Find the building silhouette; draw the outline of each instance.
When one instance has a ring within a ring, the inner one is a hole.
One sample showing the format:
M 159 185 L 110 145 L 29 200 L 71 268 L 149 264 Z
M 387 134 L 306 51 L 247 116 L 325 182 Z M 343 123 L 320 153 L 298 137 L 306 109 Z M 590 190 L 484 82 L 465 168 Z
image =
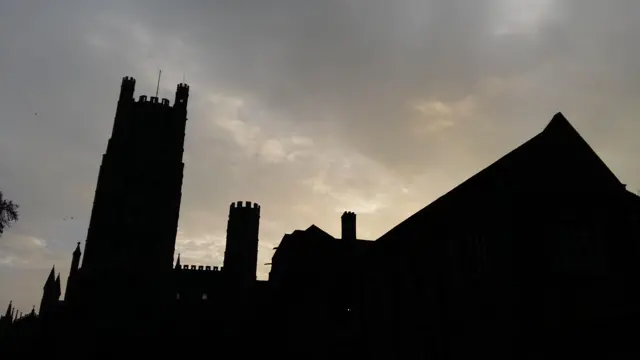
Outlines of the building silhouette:
M 496 358 L 544 358 L 564 352 L 572 354 L 631 354 L 638 332 L 640 295 L 638 291 L 640 222 L 640 197 L 627 190 L 565 118 L 558 112 L 542 132 L 410 217 L 373 242 L 356 237 L 356 213 L 343 213 L 341 238 L 335 238 L 315 225 L 284 235 L 273 256 L 268 282 L 256 280 L 261 205 L 245 201 L 230 204 L 224 261 L 222 267 L 182 264 L 179 255 L 173 263 L 184 165 L 182 161 L 189 89 L 186 84 L 178 84 L 173 105 L 166 99 L 142 96 L 134 100 L 135 79 L 123 78 L 112 134 L 100 170 L 84 253 L 79 242 L 73 253 L 63 301 L 60 277 L 53 268 L 45 281 L 40 309 L 21 316 L 10 303 L 0 322 L 0 355 L 28 355 L 44 349 L 51 354 L 124 358 L 124 350 L 135 348 L 149 355 L 179 350 L 184 354 L 201 354 L 204 339 L 209 353 L 226 357 L 261 356 L 284 358 L 463 359 L 480 356 Z

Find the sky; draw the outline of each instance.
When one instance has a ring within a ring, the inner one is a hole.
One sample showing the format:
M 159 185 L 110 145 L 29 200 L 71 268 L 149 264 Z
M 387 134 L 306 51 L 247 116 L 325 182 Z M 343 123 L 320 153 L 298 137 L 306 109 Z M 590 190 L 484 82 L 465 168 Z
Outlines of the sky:
M 636 0 L 233 0 L 194 1 L 0 0 L 0 191 L 20 205 L 20 219 L 0 239 L 0 309 L 11 300 L 25 313 L 38 306 L 47 272 L 55 265 L 64 286 L 74 245 L 85 240 L 100 161 L 110 135 L 122 76 L 133 76 L 137 80 L 136 95 L 155 93 L 158 69 L 163 69 L 159 95 L 172 100 L 176 85 L 184 79 L 190 85 L 183 194 L 176 251 L 184 264 L 222 265 L 229 203 L 240 200 L 261 203 L 259 278 L 266 279 L 273 250 L 284 234 L 315 224 L 339 238 L 341 212 L 356 211 L 358 237 L 372 240 L 542 130 L 556 112 L 561 111 L 630 190 L 640 189 L 639 141 L 640 79 L 640 3 Z

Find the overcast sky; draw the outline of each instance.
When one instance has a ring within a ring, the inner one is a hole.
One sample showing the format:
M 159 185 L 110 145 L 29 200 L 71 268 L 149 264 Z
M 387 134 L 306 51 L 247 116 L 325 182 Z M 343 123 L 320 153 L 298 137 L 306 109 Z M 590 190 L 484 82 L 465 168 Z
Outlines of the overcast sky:
M 0 240 L 0 308 L 11 299 L 25 312 L 40 301 L 42 286 L 52 264 L 61 272 L 64 286 L 74 244 L 85 240 L 99 164 L 109 138 L 122 75 L 137 78 L 136 94 L 154 94 L 158 69 L 164 70 L 159 94 L 172 100 L 176 85 L 185 77 L 191 88 L 184 160 L 186 165 L 177 249 L 184 263 L 221 265 L 228 207 L 231 201 L 248 200 L 262 204 L 259 263 L 260 278 L 266 278 L 272 250 L 285 233 L 315 224 L 338 237 L 341 211 L 357 211 L 359 238 L 375 239 L 399 222 L 542 130 L 556 111 L 562 111 L 630 190 L 640 188 L 640 121 L 638 117 L 640 90 L 640 0 L 281 0 L 185 1 L 0 0 L 0 191 L 20 205 L 21 219 Z

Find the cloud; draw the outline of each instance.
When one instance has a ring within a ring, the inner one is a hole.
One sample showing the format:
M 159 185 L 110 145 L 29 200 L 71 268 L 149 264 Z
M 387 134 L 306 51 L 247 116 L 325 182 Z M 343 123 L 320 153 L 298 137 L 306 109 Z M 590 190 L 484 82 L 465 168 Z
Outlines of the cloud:
M 14 292 L 28 308 L 53 262 L 67 268 L 71 251 L 86 235 L 99 163 L 111 130 L 121 76 L 136 76 L 138 94 L 154 94 L 159 69 L 163 69 L 159 96 L 172 99 L 176 84 L 185 77 L 191 88 L 185 155 L 183 197 L 177 247 L 191 263 L 221 264 L 228 207 L 232 201 L 249 200 L 262 204 L 260 263 L 266 263 L 283 234 L 314 223 L 338 236 L 341 210 L 358 211 L 358 236 L 374 239 L 412 213 L 541 130 L 552 114 L 561 110 L 629 186 L 639 188 L 640 167 L 636 160 L 640 82 L 635 66 L 640 62 L 639 27 L 634 15 L 640 10 L 638 1 L 552 0 L 444 0 L 350 1 L 250 0 L 201 2 L 149 1 L 67 1 L 63 4 L 0 0 L 0 47 L 4 50 L 0 63 L 0 183 L 4 194 L 21 205 L 21 220 L 0 241 L 3 262 L 0 280 L 0 306 Z M 38 248 L 30 239 L 40 239 L 46 246 Z M 36 287 L 33 291 L 22 290 L 18 283 Z M 264 278 L 269 268 L 260 265 L 260 276 Z M 74 222 L 62 220 L 74 215 Z
M 21 267 L 38 264 L 44 255 L 46 255 L 46 242 L 45 240 L 29 236 L 11 234 L 5 238 L 0 249 L 0 264 L 13 267 Z

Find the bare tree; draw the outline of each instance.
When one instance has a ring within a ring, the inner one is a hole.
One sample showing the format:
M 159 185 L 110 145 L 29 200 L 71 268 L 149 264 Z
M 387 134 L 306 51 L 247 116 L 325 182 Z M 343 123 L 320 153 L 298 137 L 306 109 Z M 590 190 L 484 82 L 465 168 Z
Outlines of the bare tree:
M 0 190 L 0 235 L 1 237 L 6 227 L 7 228 L 14 222 L 18 220 L 19 216 L 18 210 L 19 206 L 10 200 L 4 199 L 2 192 Z

